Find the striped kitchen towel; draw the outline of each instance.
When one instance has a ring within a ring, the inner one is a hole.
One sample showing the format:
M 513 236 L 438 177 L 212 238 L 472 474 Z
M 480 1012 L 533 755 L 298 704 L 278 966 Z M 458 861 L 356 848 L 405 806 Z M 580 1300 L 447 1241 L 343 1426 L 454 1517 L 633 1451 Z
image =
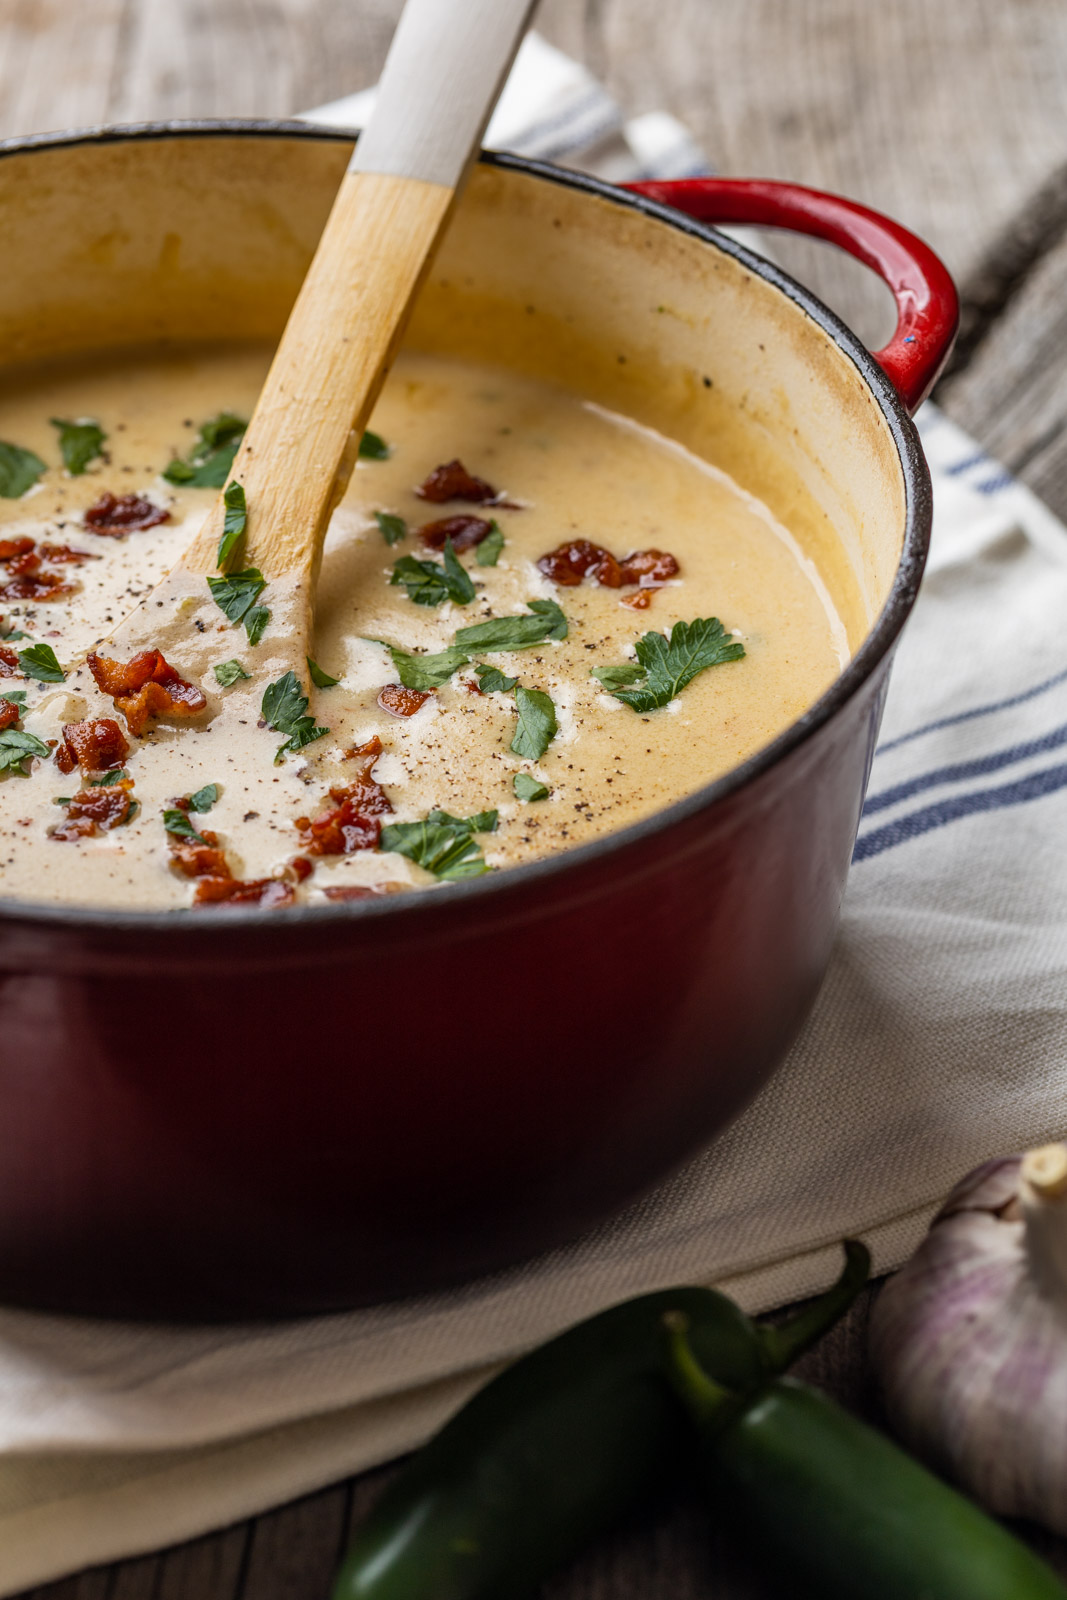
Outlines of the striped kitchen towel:
M 814 1012 L 786 1064 L 744 1116 L 709 1150 L 627 1213 L 551 1256 L 442 1295 L 330 1317 L 254 1327 L 139 1327 L 0 1310 L 0 1593 L 200 1533 L 389 1458 L 420 1442 L 500 1363 L 572 1321 L 625 1296 L 682 1280 L 720 1283 L 754 1310 L 817 1290 L 837 1271 L 841 1235 L 863 1234 L 884 1270 L 913 1249 L 939 1200 L 962 1173 L 986 1157 L 1067 1133 L 1067 530 L 944 417 L 927 406 L 920 423 L 935 482 L 935 531 L 929 575 L 899 650 L 834 960 Z M 619 178 L 698 171 L 704 159 L 669 116 L 627 124 L 605 93 L 577 66 L 533 38 L 524 47 L 489 138 L 535 154 L 576 159 Z M 358 122 L 361 109 L 344 102 L 328 120 Z

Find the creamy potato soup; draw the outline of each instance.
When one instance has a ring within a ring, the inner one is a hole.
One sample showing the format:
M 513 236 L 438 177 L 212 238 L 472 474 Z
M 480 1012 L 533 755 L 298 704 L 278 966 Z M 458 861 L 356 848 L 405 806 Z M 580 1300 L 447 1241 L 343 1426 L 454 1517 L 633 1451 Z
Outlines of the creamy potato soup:
M 399 359 L 378 405 L 347 495 L 331 521 L 317 594 L 312 666 L 265 681 L 260 662 L 271 631 L 269 574 L 249 576 L 240 558 L 242 495 L 230 489 L 232 556 L 203 599 L 160 608 L 158 651 L 123 657 L 107 635 L 155 587 L 191 540 L 221 486 L 265 373 L 270 351 L 245 346 L 157 350 L 7 372 L 0 394 L 0 895 L 26 900 L 128 908 L 310 903 L 421 889 L 538 859 L 640 820 L 735 766 L 778 734 L 824 691 L 847 660 L 846 636 L 818 570 L 762 504 L 670 440 L 571 395 L 499 370 L 409 353 Z

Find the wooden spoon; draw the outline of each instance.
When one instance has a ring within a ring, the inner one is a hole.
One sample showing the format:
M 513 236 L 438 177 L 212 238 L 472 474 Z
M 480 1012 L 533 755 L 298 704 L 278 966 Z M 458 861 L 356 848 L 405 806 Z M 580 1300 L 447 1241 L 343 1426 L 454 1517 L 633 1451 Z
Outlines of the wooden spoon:
M 304 678 L 314 592 L 328 518 L 345 491 L 365 426 L 536 0 L 408 0 L 394 36 L 372 117 L 357 146 L 276 353 L 234 464 L 232 480 L 244 487 L 247 527 L 224 568 L 257 569 L 267 583 L 257 601 L 271 612 L 255 649 L 243 631 L 231 640 L 259 680 L 291 667 Z M 218 629 L 226 626 L 205 581 L 220 574 L 218 556 L 226 509 L 221 495 L 196 539 L 170 574 L 116 630 L 104 646 L 107 655 L 126 655 L 154 646 L 175 652 L 181 669 L 201 673 L 219 653 Z

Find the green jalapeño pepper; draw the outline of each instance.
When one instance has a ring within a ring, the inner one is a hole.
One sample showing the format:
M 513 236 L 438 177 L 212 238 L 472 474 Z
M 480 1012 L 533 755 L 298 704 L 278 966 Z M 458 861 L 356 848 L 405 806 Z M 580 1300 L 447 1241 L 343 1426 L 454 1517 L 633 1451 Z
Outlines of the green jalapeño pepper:
M 1067 1590 L 1048 1567 L 998 1523 L 871 1428 L 810 1387 L 789 1379 L 775 1379 L 748 1393 L 730 1392 L 709 1375 L 682 1325 L 685 1314 L 668 1314 L 671 1371 L 675 1382 L 702 1434 L 716 1517 L 725 1518 L 782 1574 L 789 1596 L 811 1595 L 825 1600 L 1067 1600 Z
M 769 1351 L 754 1324 L 729 1300 L 709 1289 L 681 1288 L 638 1297 L 578 1325 L 507 1369 L 483 1389 L 403 1468 L 358 1534 L 334 1585 L 333 1600 L 513 1600 L 536 1591 L 544 1578 L 643 1496 L 652 1495 L 693 1460 L 693 1430 L 664 1370 L 663 1319 L 668 1312 L 684 1318 L 696 1357 L 723 1384 L 749 1393 L 763 1380 Z M 775 1330 L 775 1354 L 785 1360 L 818 1337 L 838 1316 L 864 1281 L 866 1266 L 852 1258 L 842 1283 L 785 1329 Z

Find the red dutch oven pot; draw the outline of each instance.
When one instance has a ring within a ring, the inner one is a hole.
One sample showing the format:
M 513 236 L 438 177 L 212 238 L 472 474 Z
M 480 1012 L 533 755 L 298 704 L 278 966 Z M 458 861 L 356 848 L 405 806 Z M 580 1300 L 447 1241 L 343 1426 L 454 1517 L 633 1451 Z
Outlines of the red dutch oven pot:
M 515 363 L 652 422 L 750 483 L 813 549 L 832 535 L 846 550 L 854 648 L 850 664 L 820 701 L 743 766 L 643 823 L 546 861 L 424 894 L 279 912 L 133 913 L 0 902 L 0 1298 L 95 1313 L 205 1317 L 321 1311 L 449 1284 L 559 1244 L 619 1208 L 679 1164 L 740 1110 L 782 1059 L 812 1003 L 829 958 L 894 647 L 919 585 L 932 517 L 928 475 L 909 414 L 932 386 L 955 334 L 957 298 L 943 265 L 915 236 L 859 205 L 791 185 L 707 178 L 618 188 L 516 158 L 483 157 L 422 300 L 409 341 Z M 0 148 L 0 207 L 6 241 L 0 336 L 12 359 L 167 337 L 277 336 L 351 149 L 344 135 L 293 125 L 216 122 L 13 141 Z M 880 272 L 896 297 L 899 327 L 874 358 L 823 305 L 778 269 L 712 229 L 714 222 L 784 227 L 830 239 Z

